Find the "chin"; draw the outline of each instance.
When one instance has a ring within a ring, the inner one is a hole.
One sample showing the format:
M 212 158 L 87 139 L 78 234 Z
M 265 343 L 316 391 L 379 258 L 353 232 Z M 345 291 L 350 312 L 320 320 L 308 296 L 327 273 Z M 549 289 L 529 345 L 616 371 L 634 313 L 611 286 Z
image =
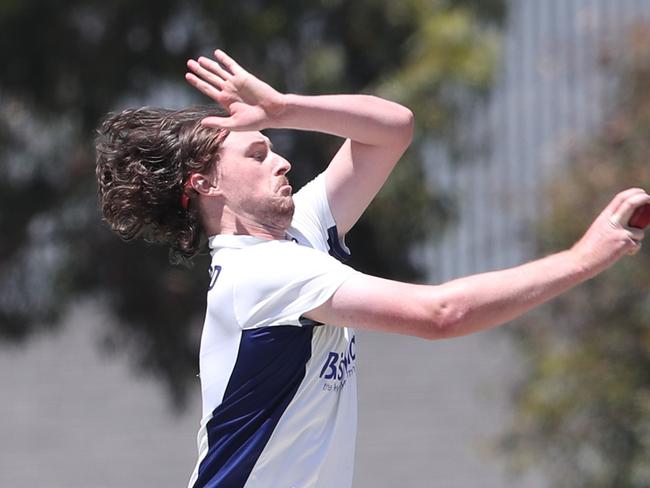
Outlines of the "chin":
M 276 201 L 275 204 L 270 207 L 264 219 L 273 224 L 272 226 L 286 229 L 290 226 L 295 210 L 295 205 L 292 197 L 284 198 L 280 201 Z
M 284 220 L 286 220 L 286 226 L 287 228 L 290 224 L 292 220 L 295 210 L 295 205 L 292 197 L 283 207 L 282 211 L 280 212 Z

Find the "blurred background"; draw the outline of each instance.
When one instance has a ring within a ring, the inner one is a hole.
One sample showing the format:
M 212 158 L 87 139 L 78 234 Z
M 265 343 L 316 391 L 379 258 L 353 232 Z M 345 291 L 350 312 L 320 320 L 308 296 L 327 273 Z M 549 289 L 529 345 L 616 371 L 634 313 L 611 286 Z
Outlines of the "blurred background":
M 200 256 L 192 270 L 168 265 L 166 249 L 142 243 L 124 244 L 103 225 L 96 205 L 93 133 L 105 113 L 143 104 L 176 108 L 206 102 L 183 81 L 185 59 L 223 48 L 244 66 L 282 91 L 302 93 L 367 92 L 398 100 L 416 111 L 415 143 L 349 239 L 357 269 L 391 278 L 437 283 L 463 275 L 511 266 L 571 245 L 615 192 L 630 186 L 650 187 L 650 3 L 646 0 L 376 0 L 108 1 L 2 0 L 0 8 L 0 487 L 101 488 L 185 486 L 197 457 L 195 439 L 201 414 L 196 352 L 205 305 L 207 256 Z M 502 329 L 435 343 L 391 335 L 359 333 L 360 414 L 355 487 L 649 487 L 650 478 L 650 254 L 646 249 L 589 283 Z M 291 178 L 295 188 L 322 169 L 341 142 L 324 135 L 271 131 L 277 149 L 293 163 Z

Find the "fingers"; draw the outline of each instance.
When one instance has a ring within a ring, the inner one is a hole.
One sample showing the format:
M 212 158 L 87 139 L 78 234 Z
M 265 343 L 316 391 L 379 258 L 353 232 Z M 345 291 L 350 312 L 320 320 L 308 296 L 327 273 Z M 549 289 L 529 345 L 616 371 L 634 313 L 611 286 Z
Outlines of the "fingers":
M 609 220 L 614 225 L 620 225 L 627 228 L 629 220 L 636 209 L 646 204 L 650 204 L 650 196 L 641 189 L 634 188 L 620 193 L 613 201 L 612 207 L 615 201 L 618 205 L 613 210 Z
M 191 59 L 187 61 L 187 68 L 198 77 L 212 84 L 217 88 L 222 89 L 225 82 L 232 79 L 237 73 L 246 72 L 236 62 L 221 50 L 215 50 L 215 57 L 216 61 L 203 56 L 200 56 L 197 60 Z
M 220 90 L 211 84 L 203 80 L 194 74 L 192 73 L 186 73 L 185 78 L 190 84 L 196 88 L 202 93 L 206 95 L 215 101 L 223 105 L 222 95 Z
M 640 243 L 636 243 L 636 245 L 630 249 L 627 253 L 627 255 L 632 256 L 636 255 L 641 249 L 642 248 L 642 244 Z
M 631 236 L 632 245 L 628 251 L 627 252 L 628 255 L 634 255 L 638 253 L 641 249 L 642 247 L 643 234 L 641 234 L 641 236 L 637 238 Z
M 216 50 L 214 54 L 216 61 L 202 56 L 196 60 L 189 60 L 187 64 L 189 68 L 199 76 L 207 79 L 206 75 L 216 75 L 222 82 L 234 78 L 232 77 L 247 73 L 246 71 L 231 58 L 221 50 Z
M 243 71 L 243 68 L 224 52 L 218 49 L 214 53 L 215 58 L 223 66 L 228 69 L 228 71 L 234 75 L 238 74 L 238 72 Z
M 616 213 L 610 218 L 610 222 L 617 223 L 625 228 L 629 238 L 631 246 L 627 252 L 628 255 L 636 255 L 641 249 L 643 240 L 645 236 L 645 230 L 629 226 L 629 222 L 634 211 L 641 206 L 650 203 L 650 197 L 643 192 L 632 193 L 630 197 L 619 205 Z
M 650 204 L 650 196 L 643 189 L 637 188 L 632 188 L 621 192 L 615 197 L 607 208 L 605 214 L 609 213 L 608 219 L 610 226 L 616 229 L 624 230 L 627 236 L 626 254 L 631 255 L 637 254 L 640 251 L 645 234 L 643 230 L 629 226 L 630 219 L 636 209 L 646 204 Z
M 634 228 L 630 228 L 628 231 L 629 233 L 629 237 L 634 241 L 638 243 L 639 243 L 643 240 L 645 236 L 645 232 L 643 230 Z
M 607 208 L 607 209 L 612 217 L 617 211 L 622 203 L 628 198 L 633 195 L 637 193 L 644 193 L 644 190 L 640 188 L 632 188 L 619 192 L 610 203 Z
M 247 75 L 247 72 L 242 68 L 231 58 L 222 51 L 218 50 L 214 52 L 217 61 L 201 56 L 197 60 L 191 59 L 187 61 L 187 66 L 190 72 L 185 75 L 186 80 L 193 86 L 206 95 L 225 106 L 232 100 L 223 93 L 228 91 L 228 87 L 234 86 L 228 82 L 233 81 L 236 76 Z
M 233 78 L 233 74 L 225 69 L 217 62 L 208 58 L 202 56 L 198 58 L 198 64 L 203 68 L 213 73 L 221 79 L 228 80 Z
M 207 117 L 201 120 L 201 125 L 207 127 L 218 129 L 232 129 L 237 127 L 236 121 L 232 117 L 217 117 L 213 116 L 211 117 Z
M 198 77 L 222 91 L 225 80 L 215 69 L 208 69 L 204 66 L 205 62 L 205 58 L 199 58 L 198 62 L 192 59 L 187 61 L 187 67 Z

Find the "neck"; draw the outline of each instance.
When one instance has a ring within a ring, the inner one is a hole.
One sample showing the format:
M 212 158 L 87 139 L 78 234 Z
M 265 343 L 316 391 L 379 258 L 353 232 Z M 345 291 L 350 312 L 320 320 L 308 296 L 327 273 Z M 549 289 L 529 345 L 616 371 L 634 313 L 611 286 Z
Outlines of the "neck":
M 219 234 L 246 235 L 272 240 L 283 240 L 286 236 L 286 227 L 263 225 L 258 222 L 237 215 L 233 220 L 222 221 L 222 222 Z
M 241 235 L 259 237 L 266 239 L 275 239 L 282 240 L 286 238 L 286 233 L 287 229 L 291 223 L 291 217 L 293 213 L 283 216 L 273 214 L 263 219 L 258 216 L 257 218 L 244 212 L 236 212 L 230 206 L 211 201 L 201 201 L 201 220 L 206 233 L 210 236 L 221 234 Z
M 214 209 L 202 208 L 202 221 L 204 229 L 209 236 L 220 234 L 243 235 L 248 235 L 272 240 L 274 239 L 281 240 L 285 239 L 288 224 L 284 225 L 280 225 L 274 222 L 269 222 L 261 223 L 251 217 L 234 213 L 228 206 Z

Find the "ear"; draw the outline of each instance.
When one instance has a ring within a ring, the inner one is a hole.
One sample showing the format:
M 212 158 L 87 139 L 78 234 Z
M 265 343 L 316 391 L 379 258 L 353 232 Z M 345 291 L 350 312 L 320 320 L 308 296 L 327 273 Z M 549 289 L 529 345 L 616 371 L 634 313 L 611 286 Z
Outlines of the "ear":
M 222 191 L 219 187 L 216 177 L 199 173 L 192 173 L 190 176 L 188 181 L 191 188 L 201 195 L 209 196 L 213 197 L 222 195 Z

